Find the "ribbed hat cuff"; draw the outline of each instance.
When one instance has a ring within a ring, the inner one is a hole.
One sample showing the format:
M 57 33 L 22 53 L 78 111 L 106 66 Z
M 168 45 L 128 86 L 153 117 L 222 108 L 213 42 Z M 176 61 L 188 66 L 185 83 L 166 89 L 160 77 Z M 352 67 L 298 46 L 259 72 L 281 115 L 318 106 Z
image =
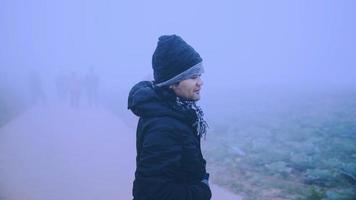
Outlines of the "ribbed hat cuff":
M 183 72 L 168 80 L 160 83 L 158 83 L 155 85 L 159 87 L 172 85 L 186 79 L 188 79 L 195 75 L 199 75 L 203 73 L 204 73 L 204 68 L 202 62 L 201 62 L 197 64 Z

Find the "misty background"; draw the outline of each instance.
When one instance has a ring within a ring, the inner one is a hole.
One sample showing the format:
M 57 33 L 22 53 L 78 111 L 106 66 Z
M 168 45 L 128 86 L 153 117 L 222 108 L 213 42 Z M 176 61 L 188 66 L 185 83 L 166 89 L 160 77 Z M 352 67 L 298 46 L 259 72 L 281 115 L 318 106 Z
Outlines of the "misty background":
M 126 109 L 128 92 L 134 84 L 141 80 L 152 80 L 151 58 L 159 36 L 166 34 L 178 34 L 197 50 L 203 59 L 205 71 L 202 77 L 204 83 L 201 104 L 211 128 L 211 139 L 205 145 L 207 158 L 213 163 L 216 156 L 227 157 L 224 153 L 217 155 L 211 153 L 223 151 L 209 149 L 209 143 L 220 137 L 240 137 L 241 127 L 257 127 L 261 124 L 269 130 L 275 130 L 283 124 L 296 124 L 294 119 L 306 126 L 311 125 L 325 127 L 325 121 L 339 125 L 346 124 L 342 129 L 351 135 L 352 146 L 355 142 L 356 84 L 356 25 L 356 1 L 348 0 L 314 0 L 230 1 L 121 1 L 107 0 L 97 1 L 91 0 L 71 1 L 67 0 L 55 1 L 33 0 L 0 0 L 0 126 L 5 126 L 24 115 L 28 117 L 36 116 L 38 106 L 54 108 L 60 110 L 69 109 L 69 113 L 57 112 L 59 117 L 70 115 L 78 117 L 97 114 L 93 109 L 89 113 L 77 115 L 71 111 L 68 96 L 61 98 L 58 94 L 58 80 L 62 75 L 69 77 L 74 74 L 83 81 L 91 69 L 97 77 L 97 99 L 100 109 L 109 110 L 131 127 L 135 127 L 135 117 Z M 31 79 L 34 75 L 41 88 L 40 97 L 34 100 Z M 222 181 L 214 181 L 238 194 L 249 194 L 245 191 L 233 190 L 232 184 Z M 78 107 L 82 109 L 90 108 L 83 91 Z M 239 143 L 238 156 L 249 151 L 247 146 L 244 150 Z M 256 139 L 265 131 L 257 131 Z M 10 145 L 5 139 L 2 144 Z M 351 147 L 351 152 L 356 154 L 355 149 Z M 289 132 L 289 128 L 279 129 Z M 274 122 L 273 128 L 268 126 Z
M 350 87 L 355 85 L 355 36 L 356 29 L 354 25 L 355 15 L 355 1 L 231 1 L 212 2 L 198 1 L 156 1 L 150 2 L 116 1 L 10 1 L 2 0 L 0 9 L 1 41 L 1 79 L 16 88 L 23 88 L 24 81 L 30 69 L 36 69 L 49 79 L 60 71 L 67 70 L 87 71 L 92 66 L 100 76 L 107 88 L 114 90 L 126 90 L 143 77 L 152 74 L 151 59 L 158 37 L 164 34 L 179 34 L 200 53 L 204 60 L 207 72 L 204 76 L 206 92 L 230 91 L 236 88 L 255 86 L 262 89 L 268 86 L 278 89 L 293 86 L 297 88 L 322 87 Z

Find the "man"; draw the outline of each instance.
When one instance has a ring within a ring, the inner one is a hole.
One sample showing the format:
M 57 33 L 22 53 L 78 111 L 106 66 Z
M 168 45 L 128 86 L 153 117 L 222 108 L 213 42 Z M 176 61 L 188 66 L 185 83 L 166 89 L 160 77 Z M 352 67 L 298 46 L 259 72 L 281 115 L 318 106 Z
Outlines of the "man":
M 203 118 L 203 111 L 194 103 L 200 99 L 200 93 L 203 83 L 200 76 L 203 72 L 202 59 L 196 51 L 180 37 L 175 35 L 160 37 L 152 59 L 152 65 L 154 72 L 154 82 L 144 81 L 140 82 L 131 89 L 128 100 L 128 108 L 136 115 L 140 117 L 137 128 L 136 137 L 136 147 L 137 151 L 135 179 L 133 185 L 133 192 L 134 200 L 208 200 L 212 197 L 208 181 L 209 175 L 206 171 L 205 161 L 202 155 L 200 144 L 200 139 L 206 135 L 207 124 Z

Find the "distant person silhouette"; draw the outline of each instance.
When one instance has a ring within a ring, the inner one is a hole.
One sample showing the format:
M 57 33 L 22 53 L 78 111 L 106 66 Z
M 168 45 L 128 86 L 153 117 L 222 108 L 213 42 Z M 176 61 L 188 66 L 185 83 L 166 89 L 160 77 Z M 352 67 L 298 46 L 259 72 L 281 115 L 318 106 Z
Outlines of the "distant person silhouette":
M 84 84 L 89 106 L 91 107 L 94 106 L 98 106 L 98 96 L 99 82 L 99 78 L 92 67 L 91 67 L 85 77 Z
M 68 86 L 70 98 L 69 100 L 70 102 L 70 106 L 74 108 L 78 108 L 79 106 L 81 95 L 81 81 L 80 77 L 77 72 L 71 72 L 68 79 Z
M 57 98 L 61 101 L 65 100 L 68 96 L 69 89 L 68 86 L 68 74 L 63 72 L 59 72 L 61 73 L 58 73 L 56 79 L 55 78 L 55 83 L 57 94 Z
M 37 70 L 31 70 L 29 73 L 29 75 L 28 80 L 31 99 L 30 100 L 32 105 L 42 105 L 46 104 L 46 95 L 43 89 L 42 82 L 41 78 Z

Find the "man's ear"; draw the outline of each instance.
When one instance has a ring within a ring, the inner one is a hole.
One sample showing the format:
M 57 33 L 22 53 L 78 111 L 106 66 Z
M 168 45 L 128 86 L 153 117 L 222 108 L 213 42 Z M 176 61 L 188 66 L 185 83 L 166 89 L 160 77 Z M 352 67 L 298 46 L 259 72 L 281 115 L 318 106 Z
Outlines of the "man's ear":
M 176 83 L 174 84 L 169 86 L 170 89 L 175 89 L 179 84 L 180 83 Z

